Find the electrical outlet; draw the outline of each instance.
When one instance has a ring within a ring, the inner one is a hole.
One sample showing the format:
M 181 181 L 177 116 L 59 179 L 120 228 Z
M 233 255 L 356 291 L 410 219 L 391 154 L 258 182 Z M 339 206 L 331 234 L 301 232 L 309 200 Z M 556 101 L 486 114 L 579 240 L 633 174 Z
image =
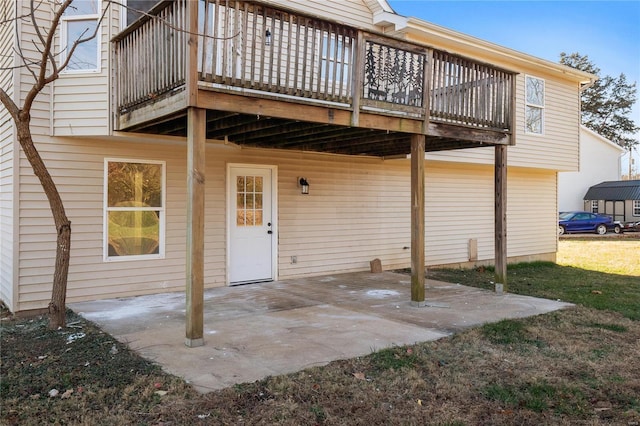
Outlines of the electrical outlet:
M 296 264 L 297 262 L 297 256 L 291 256 L 291 264 Z

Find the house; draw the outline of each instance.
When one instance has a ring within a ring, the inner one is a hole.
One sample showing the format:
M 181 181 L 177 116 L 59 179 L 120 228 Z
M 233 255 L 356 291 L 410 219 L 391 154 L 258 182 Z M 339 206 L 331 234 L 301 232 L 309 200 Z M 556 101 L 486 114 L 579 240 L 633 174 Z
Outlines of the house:
M 640 222 L 640 180 L 629 180 L 625 181 L 606 181 L 590 187 L 586 192 L 584 196 L 584 200 L 585 208 L 590 208 L 593 212 L 610 215 L 615 221 L 619 221 L 625 223 L 633 223 Z
M 371 259 L 379 258 L 385 270 L 412 266 L 412 303 L 424 304 L 424 266 L 495 264 L 499 283 L 505 279 L 507 262 L 556 259 L 557 173 L 579 170 L 579 92 L 594 76 L 410 17 L 398 16 L 385 0 L 226 1 L 162 1 L 133 23 L 119 5 L 87 1 L 63 17 L 58 44 L 69 45 L 80 23 L 99 22 L 101 9 L 108 6 L 98 39 L 84 45 L 65 72 L 38 97 L 32 111 L 34 139 L 59 188 L 73 227 L 67 302 L 175 291 L 187 291 L 187 343 L 201 344 L 202 289 L 267 280 L 368 270 Z M 54 264 L 55 234 L 48 204 L 19 147 L 11 120 L 1 111 L 0 212 L 0 297 L 13 312 L 33 312 L 47 307 Z M 18 39 L 25 58 L 37 57 L 31 21 L 6 21 L 0 26 L 1 56 L 19 64 Z M 3 69 L 0 81 L 16 99 L 32 78 L 25 69 Z M 28 12 L 28 1 L 3 1 L 2 16 L 22 16 Z M 41 11 L 37 18 L 43 23 L 50 15 Z
M 584 210 L 594 212 L 598 211 L 598 205 L 585 204 L 583 197 L 591 186 L 604 181 L 621 180 L 621 157 L 625 152 L 623 148 L 584 126 L 580 126 L 580 164 L 579 171 L 561 172 L 558 176 L 558 211 L 567 211 Z

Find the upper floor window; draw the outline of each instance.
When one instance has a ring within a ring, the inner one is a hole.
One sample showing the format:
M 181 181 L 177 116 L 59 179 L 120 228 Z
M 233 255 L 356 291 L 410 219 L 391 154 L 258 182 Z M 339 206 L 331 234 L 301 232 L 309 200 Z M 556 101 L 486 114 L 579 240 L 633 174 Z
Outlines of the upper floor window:
M 597 214 L 599 209 L 599 204 L 598 200 L 592 200 L 591 203 L 591 212 Z
M 633 215 L 636 216 L 640 216 L 640 200 L 633 200 Z
M 152 9 L 160 0 L 124 0 L 120 3 L 125 7 L 122 8 L 123 12 L 122 20 L 123 22 L 122 29 L 130 25 L 138 19 L 145 13 Z
M 106 159 L 105 164 L 105 189 L 104 214 L 105 260 L 120 260 L 152 258 L 160 258 L 164 256 L 165 202 L 165 163 L 157 161 L 127 160 L 115 160 Z
M 544 125 L 544 112 L 545 84 L 544 80 L 526 75 L 525 80 L 525 88 L 526 92 L 525 97 L 525 133 L 543 134 Z
M 62 50 L 61 59 L 64 63 L 74 44 L 83 39 L 91 37 L 95 32 L 100 20 L 100 0 L 73 0 L 64 13 L 61 20 L 62 34 Z M 77 44 L 66 69 L 67 71 L 80 72 L 96 72 L 100 71 L 100 34 L 99 30 L 95 37 Z

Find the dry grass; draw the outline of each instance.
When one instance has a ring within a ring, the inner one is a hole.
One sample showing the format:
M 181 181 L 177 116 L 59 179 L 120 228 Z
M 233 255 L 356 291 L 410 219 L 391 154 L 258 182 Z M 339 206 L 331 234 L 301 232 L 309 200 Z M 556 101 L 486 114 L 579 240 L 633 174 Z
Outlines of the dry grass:
M 0 395 L 2 403 L 0 424 L 134 424 L 167 425 L 197 424 L 296 425 L 304 424 L 355 425 L 402 424 L 411 425 L 480 425 L 601 424 L 640 425 L 640 321 L 631 319 L 626 306 L 613 298 L 603 306 L 600 310 L 582 306 L 522 320 L 508 320 L 486 325 L 439 341 L 383 350 L 364 357 L 334 362 L 326 366 L 240 385 L 204 395 L 197 394 L 179 379 L 162 373 L 158 367 L 142 360 L 92 325 L 70 313 L 71 329 L 51 332 L 44 320 L 2 320 L 2 353 Z M 555 285 L 548 282 L 549 268 L 545 265 L 515 268 L 516 277 L 524 275 L 523 288 L 535 288 L 538 282 L 544 282 L 545 292 L 551 292 Z M 561 271 L 561 281 L 579 273 L 579 281 L 609 279 L 612 286 L 620 276 L 553 265 Z M 51 388 L 74 391 L 66 398 L 47 396 Z M 632 306 L 640 306 L 640 291 L 630 291 L 627 297 Z M 83 338 L 67 344 L 70 334 L 84 332 Z M 624 281 L 624 286 L 640 286 L 638 280 Z M 590 241 L 578 249 L 588 255 Z
M 557 258 L 557 264 L 593 271 L 597 271 L 612 274 L 640 277 L 640 239 L 624 238 L 613 241 L 606 239 L 585 240 L 575 239 L 564 239 L 559 242 L 559 250 Z M 588 254 L 583 251 L 586 244 L 588 244 Z M 635 234 L 629 234 L 631 237 Z

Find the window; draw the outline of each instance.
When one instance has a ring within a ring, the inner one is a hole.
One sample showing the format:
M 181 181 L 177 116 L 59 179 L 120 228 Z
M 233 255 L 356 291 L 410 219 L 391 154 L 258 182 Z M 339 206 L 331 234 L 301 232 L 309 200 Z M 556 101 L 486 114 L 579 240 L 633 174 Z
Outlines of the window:
M 544 95 L 545 85 L 544 80 L 528 76 L 526 76 L 525 79 L 526 92 L 525 107 L 525 133 L 542 134 L 544 129 L 543 125 L 544 117 Z
M 591 203 L 591 212 L 597 214 L 599 209 L 598 201 L 596 200 L 592 200 Z
M 105 164 L 105 178 L 104 251 L 106 260 L 130 260 L 144 258 L 160 258 L 164 256 L 165 189 L 165 162 L 130 160 L 114 160 L 106 159 Z
M 633 216 L 640 216 L 640 200 L 633 200 Z
M 83 38 L 90 37 L 96 30 L 100 17 L 100 0 L 74 0 L 66 10 L 61 20 L 62 26 L 62 47 L 61 61 L 64 62 L 76 41 Z M 100 33 L 98 32 L 93 38 L 77 45 L 66 69 L 67 71 L 82 72 L 96 72 L 100 71 Z
M 130 25 L 142 16 L 144 15 L 139 12 L 147 12 L 153 8 L 157 4 L 159 0 L 127 0 L 120 2 L 123 6 L 122 9 L 123 13 L 121 17 L 123 23 L 121 26 L 122 29 Z

